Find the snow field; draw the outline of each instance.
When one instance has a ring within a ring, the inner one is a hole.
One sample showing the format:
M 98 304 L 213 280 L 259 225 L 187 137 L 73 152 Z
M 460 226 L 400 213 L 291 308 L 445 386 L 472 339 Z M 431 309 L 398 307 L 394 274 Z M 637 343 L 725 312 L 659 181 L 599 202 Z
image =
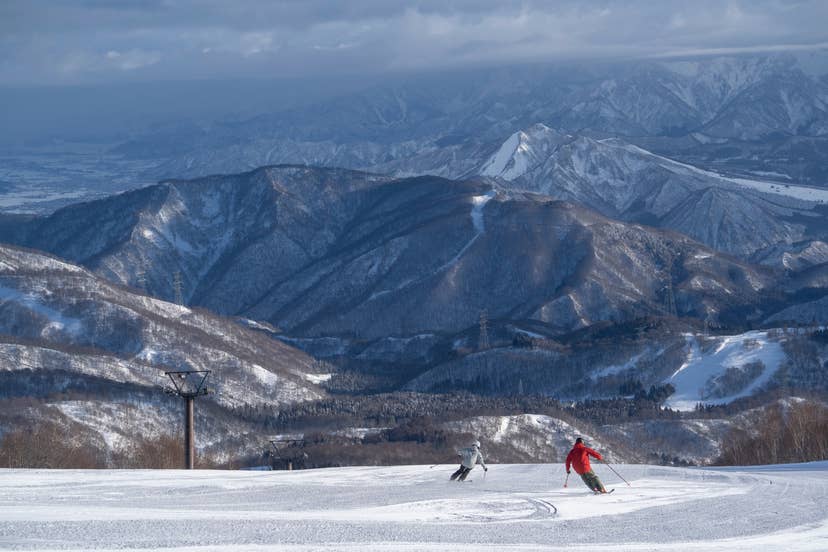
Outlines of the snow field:
M 726 176 L 713 171 L 707 170 L 658 155 L 633 145 L 624 145 L 626 149 L 653 157 L 660 160 L 665 168 L 675 167 L 718 180 L 723 183 L 730 184 L 768 194 L 790 197 L 798 200 L 822 203 L 828 202 L 828 190 L 804 185 L 792 185 L 786 182 L 766 181 Z
M 770 339 L 767 331 L 752 331 L 742 334 L 709 338 L 713 345 L 702 352 L 697 336 L 687 335 L 689 353 L 686 361 L 676 372 L 666 379 L 664 383 L 671 383 L 677 390 L 667 400 L 664 405 L 675 410 L 692 411 L 698 403 L 715 404 L 725 404 L 739 398 L 753 394 L 769 381 L 786 357 L 779 341 Z M 711 378 L 722 376 L 728 368 L 737 368 L 760 361 L 764 367 L 762 373 L 742 389 L 720 397 L 706 397 L 703 392 L 705 385 Z
M 593 467 L 613 494 L 594 496 L 573 472 L 565 489 L 563 465 L 492 465 L 486 475 L 477 467 L 466 484 L 447 481 L 456 465 L 341 468 L 285 472 L 139 470 L 95 471 L 73 470 L 0 470 L 0 550 L 111 550 L 242 551 L 283 550 L 301 552 L 317 550 L 389 551 L 486 550 L 538 551 L 543 550 L 776 550 L 815 551 L 828 549 L 828 462 L 796 465 L 724 469 L 683 469 L 638 465 L 614 466 L 633 484 L 629 488 L 602 464 Z

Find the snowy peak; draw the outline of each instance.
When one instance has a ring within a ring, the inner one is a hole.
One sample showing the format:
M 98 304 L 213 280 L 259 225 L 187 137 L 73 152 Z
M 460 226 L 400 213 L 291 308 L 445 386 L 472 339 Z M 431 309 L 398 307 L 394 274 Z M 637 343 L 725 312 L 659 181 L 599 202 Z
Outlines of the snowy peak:
M 787 70 L 792 63 L 782 57 L 722 57 L 704 60 L 672 62 L 665 63 L 664 67 L 673 74 L 673 79 L 663 79 L 662 83 L 690 106 L 703 111 L 703 117 L 709 117 L 726 103 L 747 89 L 774 75 Z
M 580 135 L 562 135 L 542 125 L 536 125 L 523 131 L 512 134 L 503 145 L 481 168 L 480 175 L 501 178 L 503 185 L 511 189 L 539 193 L 558 199 L 580 203 L 613 218 L 677 230 L 719 250 L 749 258 L 770 248 L 784 249 L 795 243 L 824 238 L 828 228 L 821 224 L 802 225 L 791 221 L 792 212 L 818 222 L 821 205 L 828 201 L 828 192 L 815 188 L 725 176 L 663 157 L 618 138 L 598 140 Z
M 520 177 L 537 166 L 550 156 L 559 146 L 569 140 L 571 136 L 562 134 L 542 124 L 537 124 L 529 128 L 512 134 L 501 146 L 484 164 L 478 173 L 484 176 L 497 177 L 509 181 Z

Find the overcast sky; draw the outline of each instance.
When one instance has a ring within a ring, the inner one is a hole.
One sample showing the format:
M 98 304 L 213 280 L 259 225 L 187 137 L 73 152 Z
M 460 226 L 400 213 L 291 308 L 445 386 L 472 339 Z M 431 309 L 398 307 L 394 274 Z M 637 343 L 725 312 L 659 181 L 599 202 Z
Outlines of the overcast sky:
M 203 0 L 0 0 L 0 84 L 47 84 L 112 83 L 135 80 L 300 76 L 340 73 L 360 74 L 529 61 L 587 58 L 670 56 L 718 52 L 795 50 L 823 47 L 828 43 L 828 0 L 520 0 L 425 0 L 417 2 L 397 0 L 332 1 L 314 0 Z

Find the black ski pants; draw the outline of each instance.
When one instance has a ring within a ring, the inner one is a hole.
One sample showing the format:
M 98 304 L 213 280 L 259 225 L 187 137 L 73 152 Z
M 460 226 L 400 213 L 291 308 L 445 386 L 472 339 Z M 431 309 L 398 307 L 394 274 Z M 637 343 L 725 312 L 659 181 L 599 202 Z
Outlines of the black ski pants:
M 464 481 L 471 470 L 472 469 L 461 465 L 458 470 L 451 475 L 450 480 L 454 481 L 456 479 L 460 481 Z

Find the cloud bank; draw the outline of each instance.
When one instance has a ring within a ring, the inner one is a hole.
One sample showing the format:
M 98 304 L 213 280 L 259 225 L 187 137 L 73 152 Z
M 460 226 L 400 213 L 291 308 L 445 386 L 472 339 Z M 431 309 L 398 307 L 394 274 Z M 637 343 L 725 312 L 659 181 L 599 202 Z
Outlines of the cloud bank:
M 0 4 L 0 84 L 46 84 L 112 82 L 138 80 L 366 74 L 524 62 L 593 59 L 627 59 L 725 53 L 797 50 L 828 46 L 828 2 L 821 0 L 658 0 L 557 0 L 453 0 L 332 2 L 325 0 L 304 0 L 221 2 L 214 0 L 92 0 L 65 2 L 58 0 L 8 0 Z

